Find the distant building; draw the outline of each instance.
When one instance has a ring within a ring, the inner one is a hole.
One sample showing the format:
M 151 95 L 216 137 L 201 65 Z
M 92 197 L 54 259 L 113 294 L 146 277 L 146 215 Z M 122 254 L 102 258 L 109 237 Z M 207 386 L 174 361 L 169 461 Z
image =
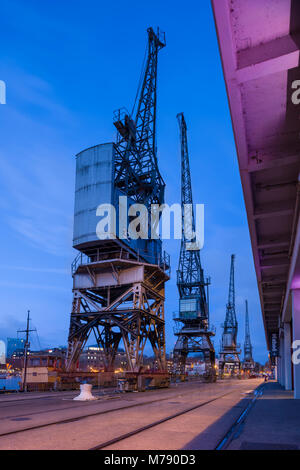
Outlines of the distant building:
M 6 354 L 7 358 L 9 358 L 13 357 L 13 355 L 19 356 L 24 354 L 25 341 L 24 339 L 16 338 L 7 338 L 7 350 Z
M 103 348 L 101 348 L 96 345 L 90 346 L 81 353 L 79 361 L 79 369 L 85 371 L 99 371 L 104 370 L 105 365 Z M 123 349 L 118 349 L 115 360 L 115 369 L 126 369 L 127 364 L 126 355 Z
M 90 346 L 81 353 L 79 361 L 79 369 L 85 371 L 99 371 L 104 369 L 103 353 L 103 349 L 98 347 L 99 346 Z
M 166 357 L 166 368 L 169 373 L 172 373 L 174 368 L 174 363 L 173 359 Z
M 34 351 L 31 353 L 36 354 L 52 354 L 57 355 L 58 358 L 59 356 L 64 357 L 67 353 L 67 347 L 63 346 L 58 346 L 60 347 L 48 348 L 44 349 L 40 351 Z
M 0 364 L 5 364 L 6 362 L 6 349 L 4 341 L 1 341 L 0 339 Z

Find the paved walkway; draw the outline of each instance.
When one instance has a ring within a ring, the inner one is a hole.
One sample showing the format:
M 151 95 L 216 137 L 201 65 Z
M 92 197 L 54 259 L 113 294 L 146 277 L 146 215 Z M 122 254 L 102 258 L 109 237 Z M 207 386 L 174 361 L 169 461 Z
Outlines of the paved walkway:
M 286 391 L 277 383 L 273 382 L 265 383 L 263 394 L 256 402 L 249 414 L 242 428 L 236 432 L 238 433 L 227 448 L 231 450 L 237 449 L 246 450 L 285 450 L 300 449 L 300 400 L 293 399 L 293 392 Z

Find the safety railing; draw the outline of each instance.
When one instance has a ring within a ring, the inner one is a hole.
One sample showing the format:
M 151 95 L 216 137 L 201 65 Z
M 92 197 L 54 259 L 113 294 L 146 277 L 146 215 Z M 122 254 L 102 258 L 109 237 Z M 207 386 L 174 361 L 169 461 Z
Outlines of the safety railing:
M 181 316 L 179 312 L 173 312 L 173 319 L 174 323 L 173 330 L 175 334 L 179 332 L 183 327 L 184 322 L 185 324 L 184 328 L 187 330 L 189 329 L 189 324 L 191 330 L 194 330 L 197 319 L 201 319 L 201 317 L 196 317 L 186 318 L 183 316 Z M 208 323 L 206 327 L 207 331 L 211 332 L 215 334 L 216 333 L 216 329 L 215 325 Z
M 75 258 L 71 265 L 71 270 L 73 275 L 77 271 L 78 267 L 82 265 L 88 265 L 92 263 L 114 259 L 130 260 L 132 261 L 145 262 L 151 264 L 157 265 L 165 271 L 169 276 L 171 271 L 170 262 L 170 255 L 164 251 L 155 255 L 152 255 L 145 251 L 139 250 L 134 254 L 124 249 L 109 251 L 104 251 L 100 249 L 95 249 L 89 253 L 89 255 L 79 252 Z

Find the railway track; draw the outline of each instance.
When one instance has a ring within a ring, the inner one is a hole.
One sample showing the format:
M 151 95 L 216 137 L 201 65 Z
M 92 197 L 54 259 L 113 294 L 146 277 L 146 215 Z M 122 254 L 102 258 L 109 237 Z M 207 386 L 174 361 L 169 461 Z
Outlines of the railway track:
M 221 399 L 226 396 L 236 392 L 236 390 L 233 390 L 222 395 L 176 413 L 162 419 L 146 425 L 102 443 L 89 449 L 90 450 L 102 450 L 114 444 L 118 443 L 143 432 L 147 430 L 160 425 L 166 422 L 188 413 Z M 251 409 L 254 405 L 258 397 L 262 395 L 262 386 L 259 386 L 257 390 L 254 391 L 255 396 L 250 402 L 244 409 L 241 414 L 219 442 L 214 450 L 225 450 L 228 446 L 233 438 L 239 427 L 245 420 Z
M 22 398 L 18 400 L 7 400 L 0 402 L 0 410 L 7 408 L 10 408 L 12 403 L 16 402 L 15 406 L 20 403 L 21 406 L 24 405 L 24 401 L 29 404 L 32 399 L 35 403 L 38 400 L 50 400 L 54 398 L 60 398 L 65 401 L 72 400 L 77 395 L 73 393 L 72 394 L 64 395 L 63 396 L 58 394 L 51 396 L 52 395 L 34 397 Z M 37 411 L 29 413 L 28 412 L 24 412 L 21 414 L 6 416 L 1 416 L 0 420 L 1 419 L 7 419 L 20 417 L 25 416 L 31 416 L 37 414 L 41 414 L 53 412 L 58 411 L 62 411 L 75 408 L 79 408 L 80 405 L 87 406 L 92 405 L 97 403 L 95 402 L 77 402 L 76 406 L 72 406 L 61 408 L 52 409 L 43 411 Z M 123 395 L 115 389 L 108 389 L 107 391 L 100 394 L 96 391 L 93 391 L 94 396 L 95 396 L 99 399 L 98 403 L 101 403 L 101 399 L 107 400 L 121 398 Z M 164 400 L 168 398 L 160 398 L 160 400 Z M 199 383 L 197 382 L 193 382 L 192 385 Z M 158 390 L 154 390 L 150 392 L 154 392 Z M 3 407 L 2 403 L 6 403 Z M 174 389 L 168 390 L 175 391 Z M 181 386 L 184 384 L 180 384 Z
M 20 397 L 18 394 L 18 398 L 5 400 L 1 400 L 1 397 L 0 400 L 0 409 L 5 407 L 6 406 L 3 407 L 2 404 L 6 404 L 30 402 L 31 401 L 59 398 L 67 399 L 72 398 L 78 394 L 80 390 L 75 390 L 77 391 L 67 392 L 55 392 L 49 393 L 45 392 L 44 391 L 45 395 L 32 396 L 28 396 L 33 392 L 28 392 L 29 395 L 25 395 L 24 397 Z M 104 394 L 108 393 L 112 393 L 115 389 L 116 388 L 108 388 Z M 96 395 L 99 392 L 93 390 L 93 394 L 95 391 Z
M 2 400 L 0 395 L 0 409 L 3 408 L 2 405 L 4 403 L 8 403 L 10 404 L 14 402 L 18 403 L 23 402 L 27 402 L 45 399 L 61 398 L 66 399 L 74 397 L 75 395 L 79 393 L 79 390 L 67 392 L 63 392 L 65 391 L 59 392 L 42 392 L 45 394 L 36 396 L 36 395 L 29 396 L 33 392 L 28 392 L 27 396 L 26 393 L 22 399 L 18 393 L 18 398 L 5 400 Z M 201 384 L 204 382 L 201 380 L 194 380 L 189 382 L 177 383 L 176 384 L 172 382 L 172 386 L 173 385 L 185 388 L 184 387 L 196 384 Z M 105 389 L 104 394 L 113 393 L 116 389 L 113 387 L 109 387 Z M 93 392 L 96 396 L 99 392 L 99 390 L 93 388 Z
M 95 404 L 94 400 L 93 402 L 77 402 L 77 406 L 72 406 L 56 408 L 48 410 L 41 410 L 28 413 L 25 412 L 20 414 L 14 415 L 5 416 L 1 416 L 1 420 L 18 418 L 31 416 L 45 414 L 55 412 L 65 411 L 68 410 L 77 409 L 81 406 L 88 406 L 94 404 Z M 99 397 L 100 398 L 98 403 L 100 403 L 104 401 L 105 400 L 110 400 L 122 398 L 121 397 L 116 395 L 114 396 L 108 395 L 104 395 Z M 1 437 L 1 432 L 0 435 Z
M 159 420 L 119 436 L 108 441 L 102 443 L 88 450 L 100 450 L 105 448 L 111 445 L 122 441 L 128 438 L 133 436 L 164 423 L 185 414 L 202 407 L 208 404 L 216 401 L 236 391 L 230 391 L 220 396 L 206 401 L 202 403 L 186 409 Z
M 24 428 L 10 431 L 2 433 L 0 431 L 0 438 L 6 436 L 33 430 L 40 429 L 44 428 L 48 426 L 63 424 L 78 421 L 87 418 L 95 416 L 102 415 L 110 413 L 117 411 L 127 410 L 132 408 L 144 406 L 155 403 L 164 401 L 182 396 L 182 392 L 175 394 L 168 394 L 167 396 L 158 398 L 144 402 L 135 403 L 130 405 L 118 407 L 106 410 L 103 410 L 85 414 L 80 416 L 50 422 L 31 426 Z M 2 419 L 12 419 L 16 418 L 29 417 L 37 414 L 50 413 L 57 411 L 69 410 L 78 408 L 78 403 L 77 405 L 65 408 L 54 409 L 20 414 L 7 417 L 3 417 Z M 85 401 L 84 405 L 90 404 L 94 404 L 97 402 L 92 402 L 86 403 Z
M 179 394 L 169 394 L 166 396 L 132 404 L 99 411 L 95 411 L 78 416 L 73 417 L 30 426 L 23 428 L 0 433 L 0 438 L 28 432 L 53 426 L 66 424 L 86 419 L 86 418 L 104 415 L 124 410 L 125 411 L 134 408 L 145 406 L 179 397 L 182 397 L 182 389 Z M 102 442 L 97 445 L 90 448 L 89 450 L 100 450 L 122 441 L 169 421 L 212 403 L 222 399 L 226 396 L 239 392 L 239 390 L 235 388 L 231 390 L 214 397 L 201 402 L 153 422 L 140 427 L 128 432 L 115 437 L 107 441 Z M 258 399 L 260 386 L 255 393 L 254 399 L 246 406 L 241 415 L 232 426 L 218 444 L 216 448 L 218 450 L 224 449 L 228 446 L 237 427 L 246 417 L 257 397 Z M 28 417 L 39 412 L 35 412 L 24 415 Z M 47 413 L 55 411 L 55 410 L 45 411 Z M 67 409 L 73 408 L 72 406 Z M 61 411 L 61 409 L 56 411 Z
M 14 401 L 11 405 L 10 402 L 5 402 L 4 407 L 0 402 L 0 410 L 2 410 L 6 408 L 11 408 L 12 404 L 15 408 L 19 403 L 21 407 L 24 403 L 25 405 L 29 405 L 32 400 L 36 403 L 38 399 L 39 400 L 50 400 L 55 399 L 57 398 L 62 400 L 60 401 L 73 401 L 74 397 L 80 392 L 77 392 L 77 394 L 50 397 L 50 396 L 43 397 L 39 397 L 35 399 L 31 399 L 25 400 L 22 399 Z M 112 391 L 100 394 L 96 392 L 95 394 L 93 390 L 93 392 L 94 396 L 98 399 L 107 399 L 105 398 L 120 396 L 120 392 L 113 390 L 115 391 Z M 85 402 L 85 404 L 91 403 L 89 402 Z M 79 402 L 78 405 L 80 404 Z

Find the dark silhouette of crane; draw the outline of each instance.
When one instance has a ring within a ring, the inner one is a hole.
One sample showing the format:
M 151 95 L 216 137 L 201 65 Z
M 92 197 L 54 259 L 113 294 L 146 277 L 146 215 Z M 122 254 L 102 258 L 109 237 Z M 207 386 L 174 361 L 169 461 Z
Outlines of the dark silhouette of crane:
M 245 371 L 251 371 L 254 367 L 254 362 L 252 354 L 253 353 L 250 335 L 249 317 L 248 306 L 248 302 L 249 301 L 245 300 L 245 332 L 244 353 L 244 362 L 243 366 Z
M 223 325 L 223 331 L 219 362 L 220 373 L 223 374 L 226 363 L 232 372 L 240 369 L 240 360 L 239 356 L 240 352 L 237 342 L 238 325 L 236 316 L 235 305 L 235 289 L 234 266 L 235 256 L 233 253 L 231 256 L 230 276 L 228 300 L 226 307 L 226 312 L 225 321 Z
M 208 288 L 210 282 L 209 278 L 205 279 L 200 259 L 200 250 L 197 246 L 195 234 L 195 226 L 190 169 L 187 139 L 187 128 L 183 112 L 177 115 L 180 132 L 181 156 L 181 195 L 182 217 L 182 235 L 178 268 L 177 273 L 177 285 L 179 293 L 179 315 L 174 315 L 175 325 L 175 334 L 177 338 L 174 350 L 174 360 L 176 372 L 184 375 L 187 355 L 190 353 L 201 353 L 205 363 L 207 377 L 211 379 L 215 377 L 215 353 L 213 344 L 211 338 L 214 334 L 209 325 Z M 186 205 L 190 205 L 191 209 L 189 220 L 184 221 L 185 209 Z

